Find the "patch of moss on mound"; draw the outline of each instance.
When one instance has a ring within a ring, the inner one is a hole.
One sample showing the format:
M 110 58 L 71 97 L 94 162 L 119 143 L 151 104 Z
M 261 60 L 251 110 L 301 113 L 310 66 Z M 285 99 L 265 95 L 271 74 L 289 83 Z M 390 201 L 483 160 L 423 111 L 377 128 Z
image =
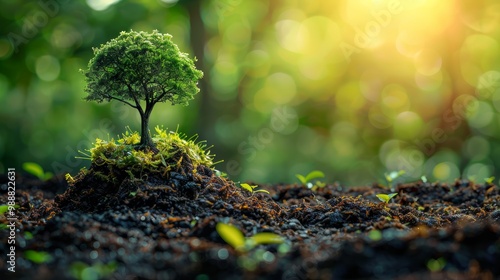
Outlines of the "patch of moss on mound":
M 119 138 L 116 142 L 113 138 L 109 141 L 97 139 L 94 147 L 90 149 L 90 157 L 92 164 L 100 166 L 104 165 L 113 168 L 126 169 L 134 174 L 136 173 L 166 171 L 181 168 L 195 169 L 198 165 L 203 165 L 211 168 L 214 164 L 212 156 L 203 142 L 195 142 L 196 138 L 187 139 L 177 132 L 169 132 L 159 127 L 155 127 L 156 135 L 153 136 L 153 141 L 160 152 L 138 150 L 137 146 L 140 142 L 140 136 L 138 132 L 132 132 L 128 131 Z
M 137 149 L 140 139 L 139 133 L 129 131 L 116 140 L 112 139 L 108 141 L 97 139 L 88 157 L 91 161 L 90 169 L 82 169 L 76 177 L 68 175 L 67 180 L 70 186 L 64 194 L 56 197 L 57 205 L 62 209 L 70 209 L 86 211 L 95 211 L 129 203 L 139 192 L 152 188 L 158 189 L 163 193 L 171 191 L 188 199 L 195 199 L 203 186 L 207 183 L 214 174 L 212 168 L 214 164 L 213 158 L 204 142 L 196 142 L 196 138 L 188 139 L 176 132 L 169 132 L 159 127 L 155 127 L 156 134 L 152 138 L 158 150 L 157 153 Z M 145 206 L 149 203 L 139 203 Z M 151 201 L 152 206 L 155 201 Z

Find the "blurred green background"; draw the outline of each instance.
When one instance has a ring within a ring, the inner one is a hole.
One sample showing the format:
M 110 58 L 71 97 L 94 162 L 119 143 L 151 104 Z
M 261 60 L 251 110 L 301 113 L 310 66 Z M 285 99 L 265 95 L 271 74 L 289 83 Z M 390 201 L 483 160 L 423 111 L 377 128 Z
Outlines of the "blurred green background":
M 228 173 L 231 179 L 270 183 L 296 181 L 295 173 L 305 174 L 314 169 L 325 171 L 329 182 L 337 181 L 349 185 L 369 184 L 383 178 L 384 172 L 403 169 L 407 171 L 405 180 L 413 180 L 425 174 L 430 180 L 450 181 L 473 176 L 479 181 L 492 175 L 500 175 L 496 168 L 500 163 L 500 4 L 497 0 L 464 1 L 442 0 L 438 1 L 358 0 L 321 1 L 279 0 L 149 0 L 2 1 L 0 16 L 0 160 L 0 173 L 29 161 L 40 163 L 46 171 L 75 173 L 90 162 L 76 158 L 79 150 L 88 149 L 96 137 L 108 139 L 124 132 L 126 126 L 140 130 L 139 115 L 135 110 L 115 102 L 99 104 L 84 101 L 84 81 L 79 69 L 85 68 L 92 55 L 92 48 L 118 36 L 121 30 L 158 30 L 172 35 L 182 51 L 198 58 L 198 67 L 206 74 L 200 83 L 201 91 L 187 108 L 158 103 L 152 115 L 150 129 L 157 125 L 179 130 L 189 135 L 198 134 L 224 162 L 216 167 Z

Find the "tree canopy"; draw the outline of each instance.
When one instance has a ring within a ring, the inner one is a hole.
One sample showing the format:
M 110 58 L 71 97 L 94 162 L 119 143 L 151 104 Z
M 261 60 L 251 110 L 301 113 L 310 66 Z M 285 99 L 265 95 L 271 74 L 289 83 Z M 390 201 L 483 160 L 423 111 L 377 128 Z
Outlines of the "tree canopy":
M 170 101 L 173 105 L 178 104 L 187 105 L 189 100 L 193 99 L 195 94 L 199 92 L 197 85 L 197 80 L 203 77 L 203 73 L 196 69 L 193 60 L 189 58 L 187 54 L 180 51 L 176 44 L 172 42 L 172 36 L 168 34 L 163 34 L 155 30 L 151 33 L 130 31 L 131 32 L 121 32 L 120 36 L 94 49 L 94 57 L 89 61 L 88 69 L 85 73 L 87 84 L 86 91 L 89 95 L 85 99 L 100 102 L 115 99 L 138 109 L 140 108 L 139 100 L 145 100 L 146 104 L 154 104 L 160 102 Z

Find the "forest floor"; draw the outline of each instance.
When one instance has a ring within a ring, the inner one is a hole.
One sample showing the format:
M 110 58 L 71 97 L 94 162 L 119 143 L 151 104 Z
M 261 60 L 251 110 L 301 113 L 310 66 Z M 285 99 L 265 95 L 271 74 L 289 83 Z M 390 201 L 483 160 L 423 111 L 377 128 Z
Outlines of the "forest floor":
M 259 185 L 270 193 L 250 193 L 229 180 L 215 175 L 211 169 L 199 165 L 195 173 L 182 170 L 136 179 L 123 174 L 110 181 L 97 166 L 91 166 L 86 175 L 75 176 L 76 183 L 68 185 L 62 175 L 43 182 L 27 175 L 18 174 L 16 181 L 16 219 L 16 274 L 7 270 L 9 264 L 5 261 L 0 262 L 0 279 L 7 279 L 255 279 L 500 279 L 500 188 L 495 185 L 458 180 L 453 184 L 419 182 L 399 185 L 394 189 L 398 194 L 387 204 L 379 201 L 376 195 L 391 192 L 380 185 L 349 188 L 335 184 L 314 190 L 297 184 Z M 250 250 L 235 250 L 222 239 L 216 229 L 217 223 L 233 224 L 248 237 L 260 232 L 273 232 L 283 237 L 285 243 L 260 245 Z M 8 250 L 9 229 L 4 227 L 0 231 L 0 250 L 4 261 Z M 7 175 L 0 177 L 0 206 L 7 203 Z M 6 216 L 0 214 L 0 223 L 8 224 Z

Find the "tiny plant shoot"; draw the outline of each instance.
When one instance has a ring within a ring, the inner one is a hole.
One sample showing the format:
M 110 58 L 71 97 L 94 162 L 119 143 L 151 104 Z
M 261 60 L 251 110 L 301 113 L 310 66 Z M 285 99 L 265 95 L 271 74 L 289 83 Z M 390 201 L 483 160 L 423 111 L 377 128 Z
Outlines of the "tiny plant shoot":
M 325 176 L 323 172 L 316 170 L 315 170 L 304 176 L 300 174 L 296 174 L 296 176 L 302 184 L 302 185 L 306 186 L 310 189 L 316 190 L 319 187 L 323 187 L 327 184 L 317 181 L 313 184 L 311 181 L 314 179 L 320 178 L 324 178 Z
M 41 180 L 44 181 L 46 181 L 52 178 L 53 176 L 54 175 L 50 172 L 45 172 L 42 167 L 38 164 L 33 162 L 24 162 L 22 166 L 25 171 L 35 176 Z
M 259 187 L 256 185 L 252 185 L 254 186 L 244 183 L 240 184 L 241 187 L 249 192 L 253 195 L 255 193 L 265 193 L 269 194 L 269 191 L 265 190 L 255 190 L 255 188 Z
M 483 179 L 485 180 L 485 181 L 488 185 L 492 185 L 495 179 L 495 177 L 493 176 L 491 177 Z
M 399 193 L 391 193 L 389 194 L 378 194 L 376 195 L 378 199 L 386 204 L 394 197 Z
M 89 62 L 87 70 L 82 70 L 87 84 L 85 90 L 88 95 L 85 100 L 99 102 L 116 100 L 138 110 L 141 118 L 141 139 L 138 146 L 144 150 L 157 150 L 148 129 L 150 116 L 154 106 L 159 102 L 171 101 L 172 105 L 178 104 L 187 105 L 199 91 L 197 81 L 202 78 L 203 73 L 195 67 L 194 62 L 187 54 L 180 51 L 177 45 L 172 42 L 172 36 L 168 34 L 162 34 L 155 30 L 151 33 L 130 31 L 131 32 L 121 32 L 118 37 L 94 49 L 94 56 Z
M 280 244 L 284 242 L 283 238 L 278 235 L 273 233 L 267 232 L 258 233 L 248 238 L 246 238 L 242 232 L 236 227 L 232 225 L 221 223 L 217 223 L 216 230 L 223 240 L 231 246 L 237 250 L 241 252 L 247 252 L 251 250 L 256 246 L 264 244 Z

